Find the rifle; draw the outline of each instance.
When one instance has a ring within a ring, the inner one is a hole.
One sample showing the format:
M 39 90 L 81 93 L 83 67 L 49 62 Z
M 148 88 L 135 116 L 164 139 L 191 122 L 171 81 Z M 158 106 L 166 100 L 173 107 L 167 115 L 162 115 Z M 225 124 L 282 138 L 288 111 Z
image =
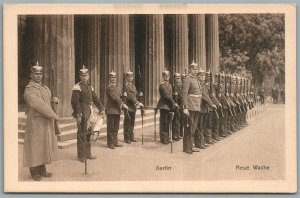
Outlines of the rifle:
M 51 107 L 53 111 L 57 114 L 57 110 L 59 101 L 58 97 L 57 97 L 55 92 L 54 89 L 55 81 L 56 83 L 54 69 L 53 65 L 51 66 L 52 74 L 52 80 L 50 81 L 50 85 L 51 93 L 54 95 L 52 99 L 51 100 Z M 59 126 L 57 120 L 54 120 L 54 123 L 55 135 L 57 135 L 61 134 L 61 131 Z
M 155 126 L 154 133 L 154 141 L 156 141 L 156 120 L 157 108 L 154 108 L 154 128 Z
M 171 144 L 171 154 L 173 150 L 173 146 L 172 133 L 172 123 L 174 116 L 174 112 L 170 112 L 169 115 L 169 120 L 170 118 L 169 125 L 169 132 Z
M 139 69 L 138 78 L 138 82 L 139 86 L 138 93 L 138 101 L 144 104 L 143 95 L 142 89 L 141 86 L 142 82 L 141 84 L 141 72 L 139 64 L 138 66 L 138 71 Z M 145 111 L 143 107 L 140 107 L 142 120 L 142 144 L 143 146 L 144 140 L 143 128 L 144 126 L 144 119 Z

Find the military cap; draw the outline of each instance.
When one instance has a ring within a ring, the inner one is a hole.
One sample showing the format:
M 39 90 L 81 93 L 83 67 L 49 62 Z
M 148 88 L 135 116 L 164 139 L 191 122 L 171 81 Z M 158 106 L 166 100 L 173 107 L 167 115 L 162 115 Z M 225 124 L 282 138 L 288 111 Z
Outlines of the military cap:
M 86 68 L 85 68 L 84 64 L 81 70 L 80 68 L 80 74 L 87 74 L 88 73 L 88 69 Z
M 115 72 L 112 70 L 109 74 L 110 77 L 116 77 L 116 72 Z
M 43 72 L 43 67 L 38 65 L 38 63 L 37 61 L 36 65 L 31 68 L 31 72 L 34 73 L 41 72 L 39 73 Z

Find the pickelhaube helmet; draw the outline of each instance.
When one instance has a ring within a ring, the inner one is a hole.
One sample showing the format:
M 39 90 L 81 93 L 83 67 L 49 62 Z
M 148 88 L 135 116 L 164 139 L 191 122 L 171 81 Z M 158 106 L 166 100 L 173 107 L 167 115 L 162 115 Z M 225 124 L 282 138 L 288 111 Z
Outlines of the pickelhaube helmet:
M 205 69 L 204 71 L 201 67 L 198 69 L 198 71 L 197 75 L 204 76 L 206 75 Z
M 79 73 L 82 74 L 87 74 L 88 73 L 88 69 L 84 67 L 86 66 L 83 65 L 82 69 L 80 69 Z
M 132 71 L 128 71 L 127 73 L 126 71 L 126 76 L 133 76 L 133 72 Z
M 189 68 L 193 67 L 194 68 L 198 68 L 198 64 L 194 62 L 194 59 L 191 64 L 190 63 Z
M 170 74 L 170 72 L 165 68 L 163 72 L 162 73 L 163 76 L 169 76 Z
M 115 72 L 112 70 L 109 74 L 110 77 L 116 77 L 116 72 Z
M 34 73 L 42 73 L 43 71 L 43 67 L 38 64 L 38 60 L 36 64 L 36 65 L 32 67 L 31 68 L 31 72 Z
M 175 73 L 174 76 L 176 78 L 181 78 L 181 74 L 179 73 Z

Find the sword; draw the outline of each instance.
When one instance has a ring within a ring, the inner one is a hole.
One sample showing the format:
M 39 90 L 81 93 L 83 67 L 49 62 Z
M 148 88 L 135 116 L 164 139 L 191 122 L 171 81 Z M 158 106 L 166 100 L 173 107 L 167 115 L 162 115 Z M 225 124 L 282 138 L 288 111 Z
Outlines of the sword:
M 145 112 L 143 108 L 141 108 L 141 112 L 142 122 L 142 146 L 144 144 L 144 140 L 143 129 L 144 125 L 143 127 L 144 123 L 144 114 Z
M 170 115 L 169 119 L 170 117 L 169 128 L 169 132 L 171 144 L 171 154 L 173 150 L 173 146 L 172 133 L 172 123 L 174 116 L 174 112 L 169 112 L 169 117 Z
M 156 118 L 157 110 L 158 109 L 154 108 L 154 127 L 155 125 L 154 134 L 154 141 L 156 141 Z

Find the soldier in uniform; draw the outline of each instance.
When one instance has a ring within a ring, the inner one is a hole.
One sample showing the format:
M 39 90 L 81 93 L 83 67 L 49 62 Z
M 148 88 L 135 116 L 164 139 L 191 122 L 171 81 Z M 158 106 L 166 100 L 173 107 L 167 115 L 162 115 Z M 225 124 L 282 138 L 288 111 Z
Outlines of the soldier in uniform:
M 190 154 L 194 152 L 199 152 L 199 150 L 195 148 L 193 148 L 193 140 L 197 125 L 200 110 L 201 100 L 201 87 L 200 82 L 197 78 L 198 66 L 194 61 L 193 63 L 189 65 L 189 76 L 183 79 L 182 92 L 182 96 L 183 102 L 182 100 L 183 108 L 183 113 L 188 117 L 186 125 L 185 125 L 183 141 L 183 152 Z
M 231 109 L 231 107 L 228 101 L 226 96 L 225 95 L 225 76 L 222 72 L 219 76 L 220 80 L 220 87 L 219 91 L 218 98 L 223 108 L 224 118 L 223 116 L 221 120 L 220 118 L 220 126 L 219 128 L 220 132 L 220 136 L 223 137 L 227 137 L 229 134 L 227 132 L 228 117 L 230 113 L 231 114 L 232 113 L 230 107 Z
M 228 133 L 230 134 L 236 131 L 234 127 L 234 120 L 236 116 L 236 112 L 235 109 L 237 105 L 232 99 L 232 94 L 231 89 L 232 85 L 231 80 L 231 75 L 227 74 L 229 75 L 226 75 L 226 97 L 228 101 L 230 106 L 231 112 L 228 117 L 227 132 Z
M 214 75 L 212 72 L 211 75 L 211 92 L 210 96 L 212 101 L 217 108 L 215 111 L 217 112 L 215 113 L 213 113 L 212 120 L 212 138 L 215 140 L 220 141 L 219 128 L 218 128 L 220 120 L 222 116 L 221 110 L 222 108 L 222 106 L 217 97 L 218 93 L 217 94 L 218 86 L 218 79 L 215 77 L 218 75 Z
M 23 160 L 23 166 L 28 167 L 32 178 L 36 181 L 40 181 L 44 177 L 51 177 L 53 174 L 46 171 L 46 164 L 49 164 L 58 159 L 58 155 L 57 138 L 55 135 L 55 131 L 54 127 L 53 120 L 61 120 L 52 109 L 51 106 L 51 93 L 48 87 L 42 84 L 43 68 L 37 64 L 31 68 L 31 75 L 30 73 L 31 80 L 25 89 L 24 96 L 27 106 L 25 113 L 27 115 L 24 141 Z
M 162 74 L 163 80 L 160 85 L 159 88 L 160 98 L 157 104 L 156 109 L 160 109 L 160 139 L 161 143 L 166 144 L 170 143 L 169 136 L 169 124 L 172 122 L 170 114 L 172 112 L 174 112 L 175 108 L 178 108 L 178 104 L 173 100 L 172 95 L 173 95 L 172 91 L 172 87 L 170 83 L 169 84 L 170 75 L 169 71 L 164 70 Z
M 240 129 L 243 128 L 242 120 L 242 116 L 244 115 L 242 115 L 245 110 L 243 98 L 241 96 L 241 84 L 242 80 L 240 76 L 238 76 L 237 79 L 237 95 L 236 93 L 237 100 L 240 104 L 240 107 L 241 111 L 237 119 L 238 126 Z
M 236 87 L 237 81 L 236 81 L 237 79 L 235 75 L 232 75 L 231 78 L 231 86 L 230 91 L 231 89 L 230 96 L 231 100 L 236 104 L 235 106 L 235 110 L 236 114 L 233 119 L 232 127 L 232 131 L 234 132 L 238 130 L 239 130 L 238 121 L 239 118 L 242 112 L 240 106 L 240 104 L 236 96 Z
M 242 98 L 244 102 L 244 108 L 245 110 L 242 115 L 242 122 L 244 127 L 248 125 L 247 120 L 246 122 L 246 117 L 248 109 L 249 104 L 247 100 L 246 93 L 246 78 L 242 77 Z
M 115 147 L 122 147 L 123 145 L 118 143 L 118 133 L 120 120 L 121 110 L 127 111 L 129 109 L 127 105 L 122 101 L 121 96 L 122 98 L 122 93 L 120 88 L 116 86 L 117 76 L 115 75 L 117 75 L 113 70 L 109 75 L 109 83 L 106 90 L 106 104 L 107 126 L 107 144 L 108 148 L 113 149 L 115 149 Z
M 182 118 L 181 113 L 178 108 L 174 113 L 174 118 L 172 124 L 172 139 L 176 141 L 178 141 L 182 136 Z M 175 73 L 174 76 L 175 81 L 173 85 L 173 98 L 174 100 L 178 105 L 180 108 L 182 105 L 182 99 L 181 88 L 182 90 L 181 74 L 179 73 Z
M 84 162 L 85 159 L 96 159 L 96 157 L 91 154 L 91 144 L 90 142 L 91 134 L 87 132 L 87 122 L 91 114 L 93 103 L 98 109 L 100 114 L 104 114 L 104 107 L 98 97 L 95 93 L 93 87 L 88 83 L 89 77 L 88 70 L 84 66 L 80 71 L 80 82 L 79 82 L 73 86 L 72 93 L 71 103 L 73 111 L 73 117 L 76 118 L 78 126 L 77 137 L 77 154 L 79 162 Z M 84 153 L 84 148 L 85 150 L 85 156 Z
M 198 119 L 198 123 L 197 128 L 195 134 L 195 146 L 198 148 L 205 149 L 208 145 L 205 143 L 212 144 L 215 142 L 212 140 L 211 121 L 211 120 L 213 108 L 217 108 L 216 107 L 211 100 L 210 95 L 209 97 L 210 89 L 210 82 L 206 85 L 205 80 L 206 82 L 206 72 L 203 70 L 199 70 L 198 75 L 198 80 L 200 81 L 201 87 L 201 94 L 202 92 L 201 100 L 201 104 L 200 113 Z M 211 76 L 207 75 L 208 79 L 209 78 Z M 207 72 L 207 74 L 209 73 L 211 72 Z
M 133 72 L 127 72 L 125 78 L 126 76 L 126 81 L 124 87 L 123 94 L 124 102 L 128 107 L 128 113 L 125 113 L 124 118 L 124 139 L 126 143 L 131 144 L 131 142 L 137 142 L 137 141 L 134 137 L 134 131 L 133 133 L 134 128 L 136 111 L 136 108 L 143 108 L 144 106 L 137 98 L 137 91 L 135 86 L 133 83 Z

